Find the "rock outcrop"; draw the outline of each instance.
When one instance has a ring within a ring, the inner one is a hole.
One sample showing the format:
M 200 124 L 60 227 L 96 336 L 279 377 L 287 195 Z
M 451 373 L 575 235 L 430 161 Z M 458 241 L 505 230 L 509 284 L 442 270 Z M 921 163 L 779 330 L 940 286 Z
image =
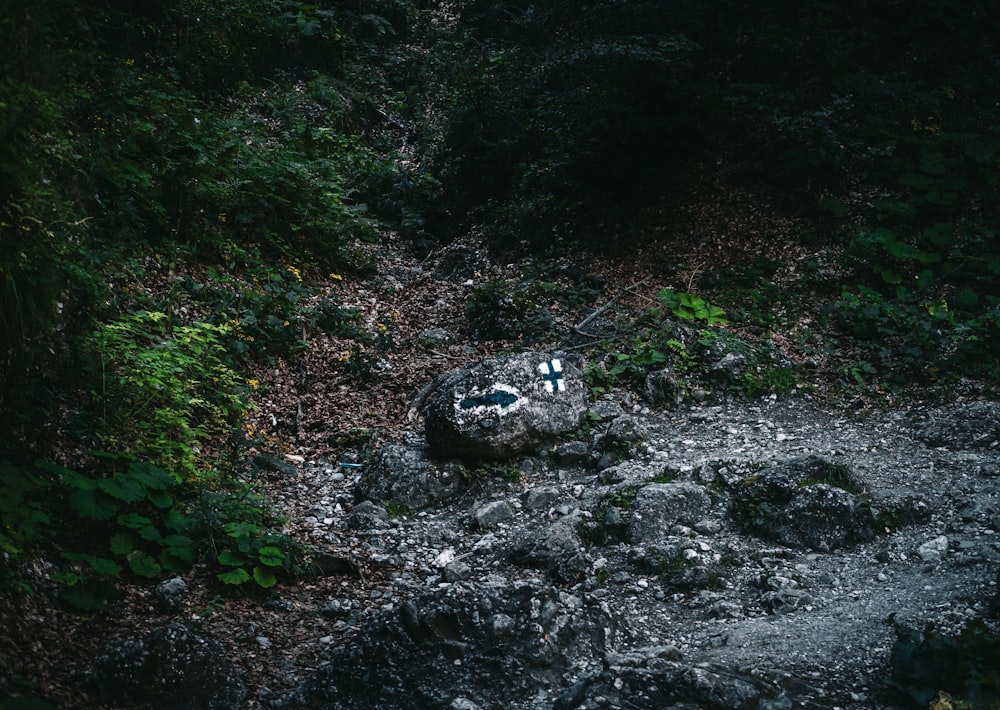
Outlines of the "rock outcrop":
M 1000 402 L 988 401 L 978 401 L 948 409 L 930 412 L 929 421 L 918 430 L 918 437 L 931 446 L 955 449 L 987 449 L 1000 447 Z
M 621 621 L 606 604 L 536 584 L 488 585 L 459 582 L 440 592 L 407 601 L 400 608 L 379 613 L 361 628 L 352 641 L 334 649 L 326 664 L 311 678 L 272 706 L 283 709 L 299 708 L 347 710 L 509 706 L 512 702 L 525 700 L 545 688 L 559 689 L 563 671 L 600 660 L 602 654 L 617 643 Z
M 166 710 L 170 709 L 203 708 L 207 710 L 233 710 L 242 707 L 247 691 L 242 672 L 228 658 L 221 644 L 214 640 L 191 632 L 182 624 L 176 623 L 141 638 L 124 642 L 96 660 L 91 676 L 99 697 L 106 703 L 126 707 L 148 707 Z

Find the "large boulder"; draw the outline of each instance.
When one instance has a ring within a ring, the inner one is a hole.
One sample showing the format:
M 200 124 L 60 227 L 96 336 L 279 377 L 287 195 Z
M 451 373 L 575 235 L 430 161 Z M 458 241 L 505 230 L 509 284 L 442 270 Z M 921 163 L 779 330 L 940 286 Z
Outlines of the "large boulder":
M 496 460 L 509 458 L 535 449 L 559 436 L 575 430 L 584 420 L 587 409 L 587 397 L 582 374 L 582 360 L 575 356 L 561 356 L 538 352 L 530 352 L 506 357 L 487 358 L 467 367 L 442 375 L 434 384 L 425 413 L 426 438 L 434 455 L 477 460 Z
M 852 544 L 869 541 L 876 537 L 875 520 L 871 507 L 846 490 L 825 484 L 816 484 L 803 487 L 797 491 L 785 507 L 774 526 L 773 535 L 781 543 L 791 547 L 802 547 L 823 552 L 828 552 Z
M 322 668 L 291 693 L 275 702 L 274 708 L 337 708 L 341 710 L 444 708 L 470 702 L 481 707 L 509 707 L 534 695 L 539 689 L 558 686 L 565 672 L 582 664 L 595 664 L 618 639 L 620 621 L 607 605 L 536 584 L 482 585 L 460 582 L 432 594 L 405 602 L 400 608 L 379 612 L 347 643 L 331 650 Z
M 818 455 L 811 454 L 781 461 L 758 472 L 745 477 L 738 482 L 735 488 L 739 497 L 744 499 L 764 501 L 771 504 L 784 504 L 789 502 L 800 488 L 813 483 L 824 483 L 842 488 L 849 491 L 861 490 L 864 485 L 846 465 L 832 462 Z
M 701 519 L 711 507 L 711 499 L 704 487 L 688 482 L 673 482 L 669 483 L 652 483 L 643 487 L 637 492 L 632 509 L 628 532 L 629 540 L 635 544 L 662 542 L 671 535 L 671 528 L 679 524 L 692 525 Z
M 737 498 L 732 510 L 739 521 L 753 533 L 792 547 L 799 547 L 825 552 L 848 545 L 871 540 L 876 536 L 875 521 L 871 506 L 859 495 L 866 487 L 846 465 L 828 461 L 820 456 L 808 455 L 783 461 L 740 480 L 732 489 Z
M 214 640 L 192 633 L 182 624 L 176 623 L 141 638 L 123 642 L 97 660 L 90 674 L 102 703 L 123 707 L 145 707 L 166 710 L 196 708 L 213 710 L 241 708 L 247 692 L 242 671 L 229 660 L 221 644 Z
M 717 710 L 748 710 L 769 707 L 792 707 L 791 702 L 784 703 L 771 701 L 780 693 L 775 686 L 759 678 L 716 664 L 682 662 L 676 648 L 669 646 L 640 649 L 627 653 L 611 653 L 606 656 L 604 672 L 579 680 L 554 703 L 555 710 L 639 709 L 658 710 L 662 708 L 703 708 Z
M 371 501 L 382 504 L 391 504 L 407 510 L 417 510 L 449 500 L 461 491 L 464 479 L 462 465 L 457 461 L 436 461 L 429 458 L 426 446 L 416 443 L 397 443 L 382 446 L 366 465 L 355 486 L 355 495 L 358 501 Z
M 990 449 L 1000 446 L 1000 403 L 991 401 L 978 401 L 948 409 L 931 412 L 927 421 L 918 432 L 918 437 L 930 446 L 957 449 Z
M 553 580 L 559 582 L 574 582 L 584 577 L 592 565 L 577 532 L 577 528 L 581 521 L 581 516 L 571 515 L 526 534 L 511 549 L 511 559 L 517 563 L 547 571 Z

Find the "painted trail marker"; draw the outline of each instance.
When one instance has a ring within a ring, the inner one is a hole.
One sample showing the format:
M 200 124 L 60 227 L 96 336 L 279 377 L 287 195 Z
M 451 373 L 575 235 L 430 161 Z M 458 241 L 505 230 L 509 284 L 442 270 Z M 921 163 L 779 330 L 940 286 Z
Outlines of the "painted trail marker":
M 554 359 L 548 362 L 541 363 L 538 368 L 542 375 L 546 391 L 550 393 L 565 390 L 565 382 L 563 376 L 561 363 L 559 359 Z
M 493 405 L 497 405 L 502 409 L 509 407 L 518 401 L 519 397 L 514 393 L 504 390 L 499 389 L 488 394 L 475 397 L 464 398 L 459 402 L 459 406 L 464 409 L 471 409 Z

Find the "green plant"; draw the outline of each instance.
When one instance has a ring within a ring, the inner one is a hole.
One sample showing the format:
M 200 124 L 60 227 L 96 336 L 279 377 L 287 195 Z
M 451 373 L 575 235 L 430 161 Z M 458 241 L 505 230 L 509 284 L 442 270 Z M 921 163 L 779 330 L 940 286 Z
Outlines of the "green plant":
M 168 316 L 161 312 L 138 312 L 104 325 L 91 338 L 88 343 L 97 359 L 99 389 L 94 394 L 101 424 L 98 434 L 108 449 L 123 452 L 171 470 L 178 479 L 190 479 L 205 469 L 205 456 L 195 453 L 225 435 L 246 409 L 237 374 L 226 361 L 225 337 L 230 331 L 230 325 L 213 325 L 201 322 L 186 326 L 172 326 Z
M 631 380 L 633 384 L 641 384 L 646 375 L 649 371 L 669 362 L 670 358 L 665 352 L 651 342 L 638 335 L 634 340 L 630 351 L 626 352 L 619 351 L 611 355 L 613 364 L 608 371 L 609 376 L 613 378 Z
M 873 364 L 865 360 L 844 364 L 840 369 L 840 374 L 845 380 L 858 386 L 864 386 L 867 377 L 873 376 L 879 374 Z
M 73 544 L 63 548 L 59 555 L 70 567 L 53 575 L 53 580 L 62 586 L 61 598 L 78 609 L 99 609 L 118 595 L 115 582 L 126 569 L 137 578 L 156 578 L 163 571 L 178 571 L 189 568 L 195 559 L 199 545 L 194 522 L 183 510 L 181 484 L 167 471 L 152 465 L 132 462 L 123 470 L 104 476 L 90 476 L 46 462 L 37 462 L 33 469 L 48 474 L 54 480 L 36 487 L 50 492 L 39 508 L 54 525 L 53 534 L 65 533 L 64 525 L 73 532 Z
M 593 396 L 609 393 L 614 389 L 615 377 L 611 373 L 604 362 L 596 361 L 598 362 L 591 361 L 586 364 L 584 372 L 584 381 Z M 592 417 L 589 421 L 598 421 L 597 415 L 588 414 L 588 417 Z
M 708 326 L 717 325 L 726 325 L 728 321 L 722 308 L 710 304 L 701 297 L 695 294 L 681 292 L 677 293 L 669 289 L 663 289 L 656 294 L 662 304 L 675 316 L 683 320 L 692 321 L 699 321 Z
M 47 537 L 51 518 L 44 504 L 46 490 L 51 486 L 51 481 L 41 475 L 41 471 L 26 467 L 16 466 L 0 460 L 0 487 L 5 493 L 0 499 L 0 551 L 16 559 L 28 553 Z
M 259 586 L 266 589 L 274 586 L 278 581 L 276 571 L 292 568 L 291 540 L 286 536 L 266 534 L 258 527 L 247 523 L 228 523 L 223 527 L 228 548 L 218 554 L 215 559 L 224 570 L 215 576 L 225 584 L 237 586 L 252 580 Z
M 396 501 L 388 501 L 383 506 L 388 514 L 395 517 L 408 515 L 410 511 L 409 507 L 404 503 Z
M 131 461 L 122 466 L 119 457 L 104 454 L 98 458 L 111 463 L 112 471 L 101 474 L 80 472 L 42 461 L 31 467 L 0 466 L 0 480 L 9 485 L 19 506 L 0 506 L 0 540 L 6 553 L 14 556 L 45 549 L 56 539 L 64 540 L 58 554 L 64 564 L 51 577 L 60 587 L 60 599 L 80 610 L 99 610 L 118 596 L 118 582 L 128 576 L 145 579 L 190 569 L 205 551 L 212 551 L 214 562 L 222 568 L 217 578 L 228 585 L 239 585 L 252 579 L 260 589 L 276 585 L 279 575 L 290 576 L 305 573 L 305 549 L 288 536 L 275 531 L 278 523 L 266 499 L 252 493 L 248 485 L 235 480 L 216 480 L 212 489 L 178 481 L 175 476 L 158 466 Z
M 756 364 L 746 371 L 738 375 L 734 384 L 735 389 L 750 399 L 771 393 L 787 392 L 802 381 L 796 368 L 782 365 Z
M 228 587 L 239 587 L 251 581 L 259 588 L 271 588 L 283 577 L 292 577 L 306 572 L 307 550 L 288 535 L 278 532 L 281 523 L 265 498 L 255 492 L 249 483 L 230 480 L 226 486 L 218 490 L 202 490 L 193 505 L 192 516 L 198 523 L 218 570 L 216 578 Z
M 672 359 L 674 367 L 681 372 L 685 372 L 692 368 L 696 361 L 695 357 L 689 353 L 685 344 L 679 340 L 673 339 L 666 340 L 666 346 L 672 354 Z

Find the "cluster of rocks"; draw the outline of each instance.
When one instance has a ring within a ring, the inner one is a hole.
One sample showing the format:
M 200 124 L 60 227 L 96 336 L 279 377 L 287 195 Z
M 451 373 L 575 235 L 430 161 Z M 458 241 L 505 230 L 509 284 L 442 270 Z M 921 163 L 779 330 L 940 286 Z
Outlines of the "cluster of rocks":
M 579 359 L 556 353 L 526 353 L 483 361 L 439 378 L 418 397 L 425 432 L 369 452 L 356 479 L 322 461 L 304 466 L 303 479 L 317 482 L 313 537 L 318 545 L 356 541 L 366 552 L 365 563 L 386 570 L 394 588 L 367 608 L 350 599 L 316 600 L 316 617 L 345 630 L 325 651 L 326 663 L 291 692 L 246 702 L 286 708 L 711 708 L 872 707 L 884 684 L 894 635 L 882 622 L 889 615 L 915 624 L 931 621 L 957 632 L 969 619 L 990 617 L 1000 550 L 1000 405 L 983 402 L 933 414 L 922 424 L 892 413 L 878 425 L 856 426 L 798 402 L 767 402 L 739 411 L 701 406 L 678 414 L 650 413 L 641 403 L 606 399 L 588 403 Z M 96 664 L 94 678 L 108 702 L 150 702 L 148 688 L 158 688 L 171 708 L 186 702 L 181 679 L 214 689 L 198 707 L 240 707 L 246 693 L 246 681 L 223 657 L 210 641 L 175 626 L 118 647 Z M 175 609 L 182 589 L 160 592 L 164 609 Z

